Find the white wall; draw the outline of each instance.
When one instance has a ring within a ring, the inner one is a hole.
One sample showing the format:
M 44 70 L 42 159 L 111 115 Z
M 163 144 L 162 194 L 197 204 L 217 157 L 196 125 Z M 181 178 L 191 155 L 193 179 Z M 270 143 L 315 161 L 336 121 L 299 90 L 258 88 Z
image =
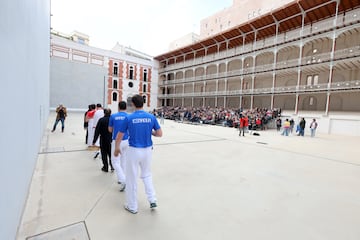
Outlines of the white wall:
M 100 103 L 104 105 L 104 99 L 107 104 L 107 91 L 103 91 L 106 86 L 107 88 L 107 68 L 97 65 L 66 60 L 56 57 L 52 57 L 50 61 L 50 108 L 56 108 L 61 102 L 68 110 L 75 109 L 82 109 L 86 111 L 89 104 L 95 104 Z M 104 85 L 104 81 L 106 81 L 106 85 Z
M 292 117 L 295 121 L 295 124 L 297 124 L 303 116 L 305 118 L 306 122 L 305 134 L 310 134 L 310 124 L 314 118 L 315 118 L 318 123 L 317 133 L 337 135 L 356 136 L 360 136 L 360 113 L 356 112 L 331 112 L 330 111 L 328 115 L 324 115 L 324 112 L 316 112 L 300 111 L 297 115 L 292 112 L 288 111 L 283 111 L 282 113 L 283 119 L 287 118 L 291 119 Z
M 27 196 L 32 176 L 36 163 L 41 137 L 47 121 L 49 109 L 49 71 L 50 11 L 50 0 L 1 0 L 0 5 L 0 59 L 1 79 L 0 98 L 2 114 L 0 120 L 1 131 L 0 146 L 1 153 L 0 184 L 1 193 L 0 202 L 0 239 L 15 239 L 17 230 Z

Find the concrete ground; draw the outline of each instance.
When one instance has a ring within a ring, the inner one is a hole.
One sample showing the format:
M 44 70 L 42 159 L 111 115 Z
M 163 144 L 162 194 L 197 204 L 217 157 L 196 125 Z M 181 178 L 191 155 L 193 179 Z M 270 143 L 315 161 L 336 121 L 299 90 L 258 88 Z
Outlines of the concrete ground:
M 359 147 L 360 137 L 331 136 L 318 134 L 315 138 L 309 137 L 309 130 L 305 137 L 291 136 L 285 137 L 273 130 L 260 132 L 260 136 L 250 136 L 240 137 L 235 129 L 216 126 L 204 126 L 185 124 L 168 121 L 163 125 L 163 138 L 154 138 L 153 163 L 152 167 L 155 188 L 157 192 L 159 208 L 151 212 L 145 197 L 143 185 L 139 178 L 139 212 L 134 216 L 123 209 L 125 194 L 120 192 L 114 173 L 103 173 L 100 169 L 102 165 L 100 158 L 93 159 L 94 152 L 87 150 L 85 143 L 85 132 L 82 127 L 83 113 L 70 113 L 66 121 L 65 133 L 60 133 L 60 122 L 55 133 L 50 132 L 55 116 L 52 112 L 43 140 L 17 239 L 62 239 L 82 239 L 101 240 L 124 239 L 141 240 L 158 240 L 162 239 L 179 240 L 205 239 L 210 240 L 229 239 L 324 240 L 360 240 L 360 152 Z

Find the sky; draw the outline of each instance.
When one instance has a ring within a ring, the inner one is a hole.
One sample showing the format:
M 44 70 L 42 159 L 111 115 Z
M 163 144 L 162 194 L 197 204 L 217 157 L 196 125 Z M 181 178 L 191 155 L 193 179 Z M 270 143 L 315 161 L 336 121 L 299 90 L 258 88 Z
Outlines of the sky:
M 75 30 L 89 35 L 90 39 L 89 45 L 100 48 L 109 50 L 113 48 L 117 42 L 122 45 L 126 46 L 153 56 L 159 55 L 168 51 L 168 47 L 171 42 L 189 33 L 194 32 L 199 34 L 200 30 L 200 21 L 205 18 L 214 14 L 232 5 L 233 0 L 134 0 L 130 1 L 122 0 L 103 0 L 99 1 L 79 0 L 51 0 L 51 26 L 53 30 L 68 34 Z

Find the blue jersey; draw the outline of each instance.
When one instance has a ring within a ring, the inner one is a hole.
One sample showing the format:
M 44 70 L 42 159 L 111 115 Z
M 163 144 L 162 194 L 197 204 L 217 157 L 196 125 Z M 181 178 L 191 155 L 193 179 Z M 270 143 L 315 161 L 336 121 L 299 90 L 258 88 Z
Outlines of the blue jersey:
M 129 115 L 125 112 L 119 112 L 111 115 L 109 121 L 109 127 L 112 127 L 113 129 L 112 136 L 112 140 L 115 140 L 118 132 L 119 132 L 120 128 L 120 126 L 124 125 L 126 121 L 126 116 Z M 129 138 L 128 133 L 129 132 L 125 131 L 122 140 L 126 140 Z
M 126 124 L 122 124 L 120 128 L 121 132 L 125 133 L 127 129 L 129 136 L 129 146 L 139 148 L 144 148 L 153 146 L 152 139 L 152 130 L 157 130 L 161 128 L 155 116 L 142 110 L 138 110 L 133 113 L 127 116 Z

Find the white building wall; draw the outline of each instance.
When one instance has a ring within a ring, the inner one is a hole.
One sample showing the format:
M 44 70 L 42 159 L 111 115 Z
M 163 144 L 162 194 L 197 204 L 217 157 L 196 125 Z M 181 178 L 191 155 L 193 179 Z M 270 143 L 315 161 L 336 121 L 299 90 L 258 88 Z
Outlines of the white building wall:
M 59 103 L 63 103 L 70 110 L 87 110 L 87 105 L 93 103 L 102 103 L 107 107 L 111 108 L 113 112 L 117 111 L 118 101 L 126 101 L 127 97 L 139 93 L 140 76 L 142 73 L 139 67 L 144 66 L 153 70 L 155 61 L 149 56 L 132 49 L 125 48 L 125 53 L 101 49 L 86 45 L 80 44 L 62 37 L 51 35 L 51 42 L 52 46 L 51 53 L 50 92 L 51 90 L 50 106 L 53 110 Z M 104 93 L 104 85 L 103 80 L 106 79 L 106 85 L 107 87 L 109 60 L 114 59 L 123 62 L 122 85 L 118 87 L 122 90 L 122 98 L 115 102 L 108 104 L 107 88 Z M 130 80 L 126 78 L 126 72 L 128 65 L 133 65 L 136 70 L 135 80 Z M 157 91 L 157 82 L 158 74 L 152 74 L 152 84 L 151 89 Z M 150 109 L 156 108 L 157 101 L 151 101 L 151 108 L 143 107 Z M 131 88 L 128 85 L 130 81 L 135 85 Z M 135 54 L 127 55 L 130 50 Z
M 271 0 L 273 1 L 265 0 L 234 0 L 233 5 L 218 12 L 200 21 L 200 39 L 204 39 L 218 33 L 226 30 L 250 20 L 261 16 L 271 11 L 287 4 L 294 1 L 292 0 Z
M 199 41 L 199 35 L 195 33 L 190 33 L 186 35 L 173 41 L 169 44 L 168 50 L 171 51 L 185 46 L 193 44 Z
M 49 108 L 49 74 L 50 30 L 50 0 L 17 0 L 15 1 L 0 1 L 0 46 L 1 88 L 0 101 L 2 105 L 2 115 L 0 119 L 1 133 L 0 143 L 2 167 L 0 169 L 0 187 L 1 191 L 0 204 L 0 239 L 8 240 L 15 239 L 18 226 L 20 222 L 31 181 L 32 176 L 36 163 L 42 135 L 48 118 Z

